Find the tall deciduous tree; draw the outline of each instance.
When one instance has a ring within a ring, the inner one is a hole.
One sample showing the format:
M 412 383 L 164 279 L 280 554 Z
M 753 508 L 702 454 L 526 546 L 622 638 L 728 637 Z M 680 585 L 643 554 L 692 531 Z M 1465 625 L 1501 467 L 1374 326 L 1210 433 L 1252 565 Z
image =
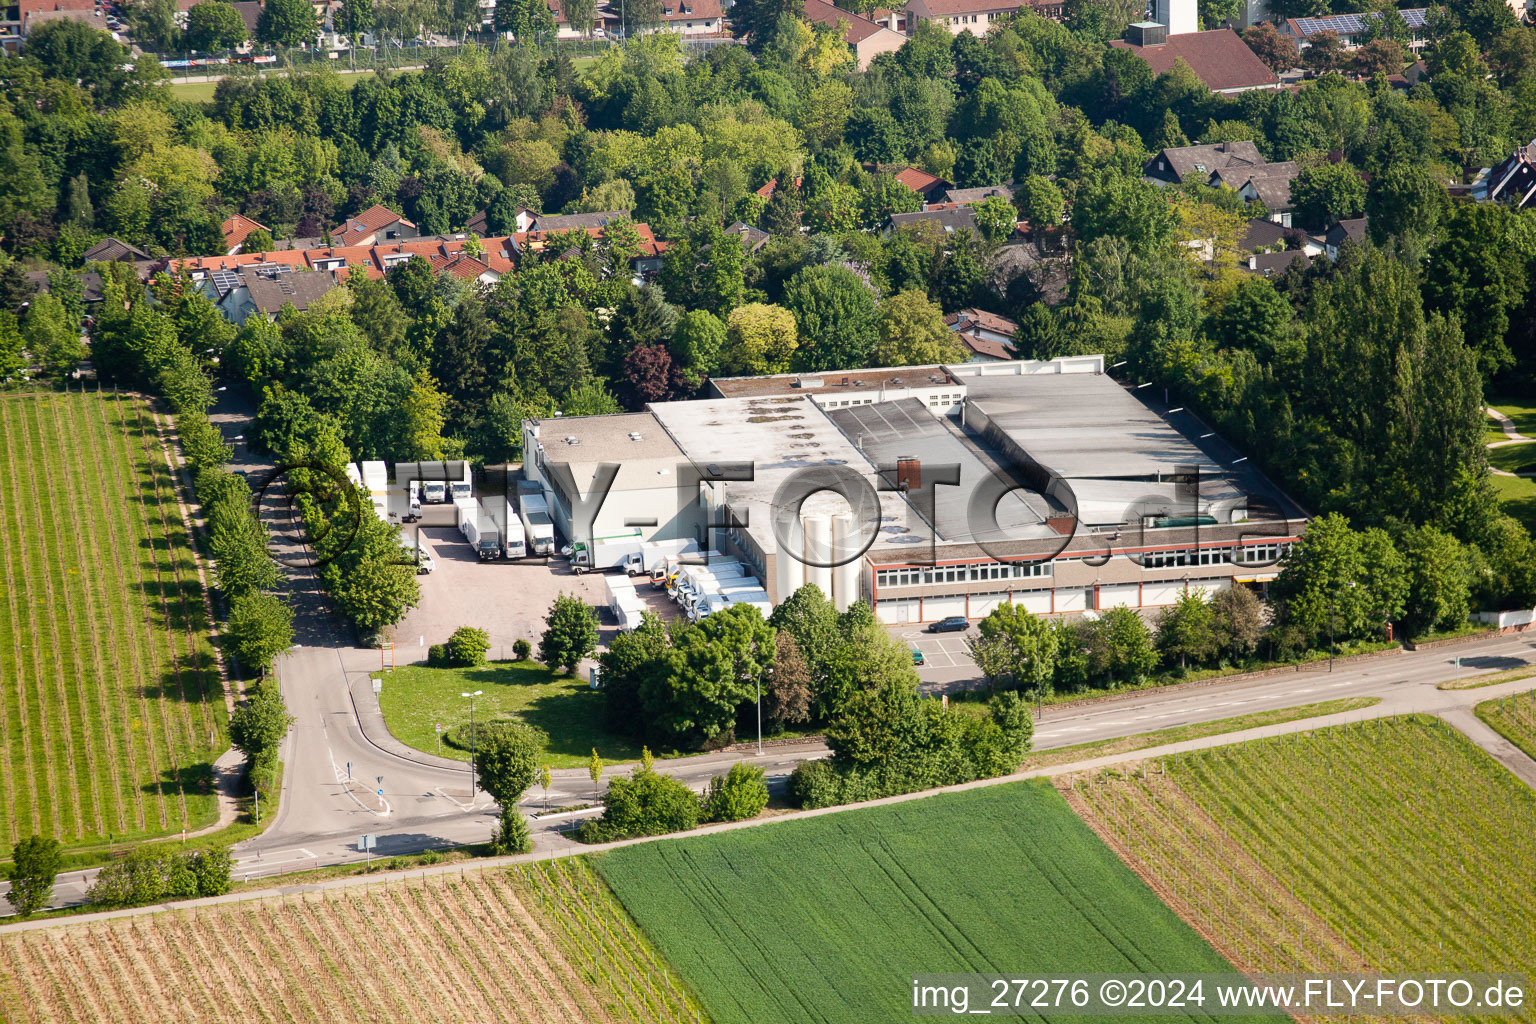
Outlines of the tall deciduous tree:
M 800 271 L 786 283 L 783 302 L 793 315 L 798 330 L 799 342 L 792 361 L 797 370 L 809 372 L 857 368 L 869 365 L 877 336 L 874 296 L 867 285 L 850 269 L 839 266 L 813 266 Z
M 319 22 L 310 0 L 267 0 L 258 19 L 256 31 L 258 40 L 266 43 L 292 47 L 315 43 L 319 30 Z
M 247 40 L 247 31 L 243 18 L 233 5 L 225 0 L 202 0 L 187 11 L 186 39 L 188 48 L 196 51 L 209 52 L 236 48 Z
M 276 656 L 293 645 L 293 611 L 280 597 L 265 593 L 249 593 L 231 603 L 228 625 L 228 633 L 235 653 L 247 667 L 264 673 L 270 668 Z
M 574 673 L 577 665 L 595 650 L 597 641 L 597 626 L 593 610 L 574 595 L 562 594 L 557 597 L 546 617 L 546 628 L 539 641 L 539 660 L 548 666 L 564 668 L 568 673 Z
M 6 876 L 11 885 L 6 897 L 19 916 L 26 917 L 46 907 L 52 897 L 54 884 L 63 863 L 59 842 L 54 838 L 35 835 L 14 844 L 12 860 L 6 869 Z
M 908 289 L 888 298 L 880 307 L 878 322 L 879 334 L 870 364 L 877 366 L 917 365 L 964 361 L 964 350 L 955 333 L 945 323 L 942 310 L 920 290 Z

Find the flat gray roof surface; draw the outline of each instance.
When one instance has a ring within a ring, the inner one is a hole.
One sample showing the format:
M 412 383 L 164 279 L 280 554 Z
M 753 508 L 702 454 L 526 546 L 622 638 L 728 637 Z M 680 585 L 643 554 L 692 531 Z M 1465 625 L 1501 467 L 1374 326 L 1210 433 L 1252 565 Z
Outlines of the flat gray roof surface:
M 976 453 L 918 399 L 908 398 L 894 401 L 827 411 L 829 417 L 875 465 L 891 465 L 904 458 L 916 458 L 930 475 L 940 466 L 959 466 L 959 482 L 957 486 L 943 485 L 933 486 L 934 525 L 942 542 L 966 542 L 975 540 L 969 521 L 969 504 L 979 485 L 991 474 Z M 997 523 L 1006 537 L 1020 538 L 1052 535 L 1044 524 L 1048 507 L 1041 496 L 1018 490 L 1010 492 L 996 506 Z
M 1150 477 L 1174 472 L 1177 466 L 1200 466 L 1203 473 L 1221 473 L 1221 467 L 1164 419 L 1136 399 L 1110 377 L 1100 374 L 1058 374 L 1037 376 L 979 377 L 967 381 L 970 403 L 982 411 L 1040 465 L 1065 477 L 1111 478 Z

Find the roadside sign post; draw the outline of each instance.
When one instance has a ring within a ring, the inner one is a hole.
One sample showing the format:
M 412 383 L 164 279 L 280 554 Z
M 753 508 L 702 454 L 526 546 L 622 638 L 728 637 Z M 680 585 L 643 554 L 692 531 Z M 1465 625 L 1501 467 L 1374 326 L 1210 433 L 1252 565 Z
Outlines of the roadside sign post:
M 437 738 L 437 752 L 440 757 L 441 755 L 441 751 L 443 727 L 442 727 L 441 723 L 435 723 L 434 727 Z
M 382 689 L 382 677 L 372 677 L 372 690 L 375 695 L 380 694 Z
M 366 852 L 366 861 L 371 867 L 371 859 L 372 851 L 376 848 L 377 834 L 368 834 L 359 837 L 357 841 L 357 849 L 361 852 Z

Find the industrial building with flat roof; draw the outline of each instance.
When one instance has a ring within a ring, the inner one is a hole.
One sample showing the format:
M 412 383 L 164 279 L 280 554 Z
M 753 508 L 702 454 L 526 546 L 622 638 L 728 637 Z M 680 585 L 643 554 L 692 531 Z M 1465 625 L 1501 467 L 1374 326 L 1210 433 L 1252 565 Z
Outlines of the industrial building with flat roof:
M 618 464 L 593 534 L 635 522 L 646 539 L 687 537 L 749 564 L 776 603 L 806 582 L 816 582 L 842 609 L 858 599 L 870 602 L 883 622 L 930 621 L 953 615 L 980 616 L 1008 600 L 1043 614 L 1168 605 L 1198 587 L 1210 593 L 1234 583 L 1261 586 L 1279 572 L 1276 564 L 1304 527 L 1306 513 L 1188 411 L 1161 407 L 1142 389 L 1124 386 L 1105 374 L 1102 356 L 713 380 L 704 399 L 655 403 L 639 414 L 528 421 L 525 476 L 542 484 L 563 530 L 572 530 L 571 509 L 590 495 L 603 461 Z

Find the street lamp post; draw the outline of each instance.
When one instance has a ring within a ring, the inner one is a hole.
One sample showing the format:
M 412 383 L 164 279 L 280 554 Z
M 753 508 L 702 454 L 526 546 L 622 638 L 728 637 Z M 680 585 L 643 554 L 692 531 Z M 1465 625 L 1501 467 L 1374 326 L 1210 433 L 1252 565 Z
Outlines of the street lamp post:
M 471 776 L 471 801 L 476 796 L 475 760 L 477 744 L 474 721 L 474 698 L 482 695 L 483 691 L 475 691 L 471 693 L 461 693 L 461 697 L 469 699 L 470 703 L 471 747 L 471 758 L 470 762 Z
M 756 699 L 757 733 L 757 752 L 759 757 L 763 756 L 762 740 L 761 717 L 761 676 L 755 677 Z

